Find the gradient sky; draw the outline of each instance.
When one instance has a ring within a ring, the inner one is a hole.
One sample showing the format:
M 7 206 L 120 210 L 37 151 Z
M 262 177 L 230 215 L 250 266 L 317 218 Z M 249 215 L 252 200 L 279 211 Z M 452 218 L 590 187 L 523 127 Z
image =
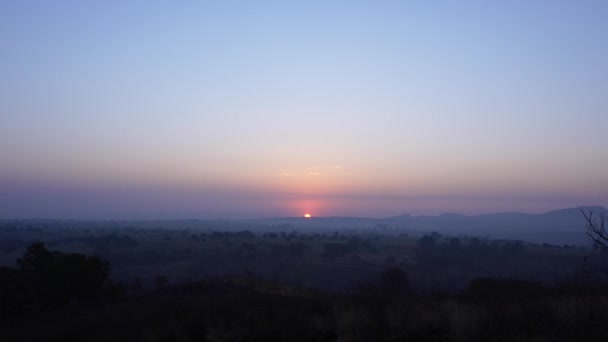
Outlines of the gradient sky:
M 178 1 L 16 1 L 0 0 L 0 218 L 26 217 L 73 218 L 214 218 L 316 215 L 388 216 L 397 214 L 478 213 L 502 211 L 536 212 L 579 205 L 608 205 L 608 1 Z

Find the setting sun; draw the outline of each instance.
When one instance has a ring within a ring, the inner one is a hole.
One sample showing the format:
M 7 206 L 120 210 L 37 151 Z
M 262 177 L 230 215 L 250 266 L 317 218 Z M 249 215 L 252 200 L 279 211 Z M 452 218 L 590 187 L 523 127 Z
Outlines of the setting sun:
M 311 215 L 307 213 L 307 214 L 304 215 L 304 218 L 311 218 Z

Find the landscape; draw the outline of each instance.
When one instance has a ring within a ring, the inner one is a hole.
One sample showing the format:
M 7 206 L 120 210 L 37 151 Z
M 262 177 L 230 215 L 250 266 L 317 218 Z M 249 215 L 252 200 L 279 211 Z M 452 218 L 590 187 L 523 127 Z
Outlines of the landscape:
M 416 2 L 412 1 L 72 1 L 0 1 L 0 341 L 143 341 L 148 342 L 245 341 L 494 341 L 499 342 L 608 341 L 608 81 L 608 3 L 601 1 Z
M 586 325 L 608 318 L 604 300 L 608 294 L 607 266 L 603 250 L 589 240 L 584 211 L 606 216 L 608 210 L 601 208 L 570 208 L 538 215 L 524 214 L 413 216 L 405 215 L 381 219 L 342 217 L 271 218 L 250 220 L 102 221 L 62 220 L 6 220 L 0 221 L 2 304 L 3 331 L 13 340 L 87 340 L 96 341 L 133 339 L 190 341 L 201 340 L 355 340 L 513 340 L 543 336 L 553 340 L 601 339 L 607 336 L 606 325 Z M 540 233 L 553 243 L 518 240 L 519 231 Z M 492 227 L 496 238 L 484 233 L 481 227 Z M 561 327 L 548 332 L 545 327 Z M 579 245 L 563 242 L 582 241 Z

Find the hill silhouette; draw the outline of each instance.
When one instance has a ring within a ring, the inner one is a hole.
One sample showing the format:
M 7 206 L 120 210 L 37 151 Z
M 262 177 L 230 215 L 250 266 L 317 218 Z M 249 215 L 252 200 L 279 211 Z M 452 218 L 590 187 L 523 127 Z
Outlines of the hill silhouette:
M 259 219 L 250 221 L 266 224 L 283 224 L 290 225 L 296 228 L 309 228 L 322 227 L 328 229 L 363 229 L 376 226 L 391 229 L 426 232 L 436 231 L 443 234 L 492 236 L 494 238 L 523 240 L 538 243 L 548 243 L 560 245 L 567 244 L 588 245 L 589 241 L 585 233 L 583 218 L 579 208 L 566 208 L 538 214 L 514 212 L 473 215 L 466 215 L 455 213 L 447 213 L 435 216 L 417 216 L 406 214 L 384 218 L 348 217 L 316 217 L 312 219 L 307 219 L 296 217 Z M 608 210 L 600 206 L 586 206 L 581 208 L 588 210 L 592 210 L 597 213 L 602 212 L 608 214 Z

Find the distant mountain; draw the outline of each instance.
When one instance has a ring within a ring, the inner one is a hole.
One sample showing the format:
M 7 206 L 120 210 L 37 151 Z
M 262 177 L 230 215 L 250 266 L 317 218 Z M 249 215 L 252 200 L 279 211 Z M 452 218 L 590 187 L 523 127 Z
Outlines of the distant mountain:
M 475 215 L 467 215 L 448 213 L 437 216 L 414 216 L 407 214 L 380 219 L 368 218 L 340 217 L 318 217 L 310 219 L 299 218 L 278 218 L 254 220 L 259 223 L 272 224 L 290 224 L 297 228 L 338 229 L 355 229 L 370 228 L 387 225 L 388 229 L 398 229 L 423 232 L 437 231 L 442 234 L 488 236 L 501 239 L 518 239 L 531 242 L 561 245 L 567 244 L 588 245 L 589 240 L 585 232 L 585 222 L 579 208 L 567 208 L 539 214 L 520 213 L 516 212 Z M 592 210 L 596 213 L 602 212 L 608 216 L 608 209 L 598 206 L 584 207 L 585 210 Z
M 515 213 L 500 213 L 468 216 L 453 214 L 434 216 L 398 216 L 387 219 L 391 224 L 408 229 L 425 231 L 433 230 L 446 234 L 452 234 L 489 235 L 495 238 L 518 239 L 532 242 L 556 244 L 560 245 L 567 244 L 588 245 L 589 240 L 585 232 L 585 222 L 579 208 L 567 208 L 539 214 Z M 583 210 L 592 210 L 596 213 L 602 212 L 608 216 L 608 209 L 596 206 L 594 207 L 584 207 Z

